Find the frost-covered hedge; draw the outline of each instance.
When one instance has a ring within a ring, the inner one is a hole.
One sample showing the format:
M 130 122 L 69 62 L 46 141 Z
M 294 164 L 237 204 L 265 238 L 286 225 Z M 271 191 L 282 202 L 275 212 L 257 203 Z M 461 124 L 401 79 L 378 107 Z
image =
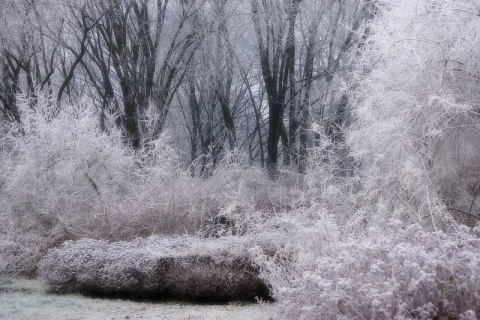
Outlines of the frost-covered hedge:
M 266 277 L 273 287 L 275 296 L 280 305 L 279 318 L 284 319 L 476 319 L 480 314 L 480 227 L 470 229 L 463 227 L 449 234 L 442 232 L 428 232 L 417 225 L 405 226 L 399 223 L 394 223 L 385 230 L 377 230 L 362 238 L 356 237 L 339 237 L 323 238 L 323 243 L 316 251 L 307 250 L 296 255 L 295 259 L 290 255 L 292 263 L 280 258 L 289 255 L 277 253 L 277 257 L 264 261 Z
M 222 301 L 264 299 L 269 297 L 268 286 L 258 277 L 259 269 L 249 258 L 248 247 L 253 245 L 249 240 L 233 237 L 211 240 L 188 237 L 172 238 L 150 237 L 146 239 L 109 243 L 103 241 L 86 239 L 78 241 L 69 241 L 59 248 L 51 250 L 39 263 L 39 275 L 54 291 L 62 293 L 78 292 L 86 294 L 125 296 L 131 298 L 150 298 L 154 299 L 169 298 L 199 301 Z

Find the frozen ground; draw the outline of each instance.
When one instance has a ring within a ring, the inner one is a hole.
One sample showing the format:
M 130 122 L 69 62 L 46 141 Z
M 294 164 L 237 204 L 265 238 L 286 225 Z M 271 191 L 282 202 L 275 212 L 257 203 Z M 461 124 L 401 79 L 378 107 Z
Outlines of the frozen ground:
M 201 305 L 171 302 L 152 303 L 117 300 L 94 299 L 76 295 L 57 295 L 47 293 L 47 286 L 36 280 L 16 279 L 4 284 L 0 284 L 0 319 L 17 320 L 33 319 L 38 320 L 99 320 L 140 319 L 144 320 L 151 319 L 177 319 L 200 320 L 219 319 L 217 320 L 232 319 L 265 320 L 272 319 L 275 313 L 275 304 L 255 304 L 241 305 L 237 304 L 223 305 Z

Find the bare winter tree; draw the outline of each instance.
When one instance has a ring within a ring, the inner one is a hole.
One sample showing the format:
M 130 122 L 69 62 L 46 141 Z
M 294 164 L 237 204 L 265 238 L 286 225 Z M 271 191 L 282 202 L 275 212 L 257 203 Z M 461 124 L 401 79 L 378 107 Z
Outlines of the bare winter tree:
M 227 1 L 207 1 L 206 6 L 195 15 L 190 21 L 191 28 L 197 31 L 196 44 L 197 49 L 192 59 L 192 63 L 187 71 L 186 78 L 180 89 L 179 102 L 182 115 L 182 124 L 187 133 L 190 144 L 190 167 L 193 174 L 198 174 L 202 176 L 208 175 L 214 167 L 222 150 L 225 139 L 229 137 L 230 150 L 234 150 L 236 143 L 236 136 L 232 114 L 230 108 L 230 92 L 233 75 L 232 67 L 225 55 L 226 51 L 224 43 L 228 38 L 224 6 Z
M 5 1 L 0 16 L 1 29 L 0 34 L 0 73 L 1 77 L 0 84 L 0 107 L 6 119 L 16 122 L 22 122 L 16 99 L 18 94 L 23 93 L 31 97 L 34 102 L 36 89 L 50 88 L 52 84 L 52 76 L 55 72 L 58 44 L 58 40 L 61 36 L 61 21 L 52 16 L 53 8 L 47 3 L 40 3 L 36 1 L 28 1 Z M 46 24 L 46 18 L 50 19 L 50 24 Z
M 269 105 L 269 124 L 267 150 L 268 154 L 267 166 L 271 176 L 275 177 L 278 171 L 279 153 L 279 141 L 283 147 L 284 165 L 298 164 L 300 173 L 305 173 L 308 156 L 308 145 L 310 138 L 310 127 L 313 120 L 319 123 L 329 137 L 334 141 L 348 116 L 347 104 L 348 100 L 346 95 L 342 95 L 339 89 L 342 77 L 349 71 L 349 54 L 356 49 L 360 36 L 358 32 L 369 16 L 369 9 L 372 5 L 372 1 L 316 1 L 287 0 L 280 2 L 251 0 L 254 31 L 257 39 L 259 61 Z M 302 35 L 298 40 L 297 35 Z
M 226 149 L 232 155 L 241 150 L 247 153 L 251 162 L 265 163 L 272 177 L 276 177 L 282 154 L 284 166 L 296 165 L 303 174 L 308 162 L 308 150 L 312 142 L 311 124 L 316 121 L 331 141 L 339 140 L 341 130 L 348 116 L 348 97 L 338 90 L 343 76 L 349 69 L 348 55 L 355 49 L 362 35 L 358 34 L 371 1 L 359 0 L 354 2 L 327 0 L 240 1 L 184 0 L 110 0 L 101 2 L 62 0 L 56 9 L 43 2 L 31 0 L 7 1 L 1 22 L 5 28 L 16 32 L 2 32 L 0 104 L 5 117 L 13 121 L 21 121 L 15 98 L 22 92 L 34 97 L 36 89 L 44 89 L 57 98 L 59 108 L 64 101 L 87 97 L 99 112 L 100 125 L 105 131 L 107 115 L 114 115 L 117 125 L 123 130 L 126 142 L 135 149 L 141 149 L 160 136 L 171 108 L 177 104 L 181 107 L 173 116 L 183 118 L 181 122 L 187 132 L 191 162 L 198 158 L 214 162 Z M 20 21 L 30 27 L 24 30 L 15 24 Z
M 348 96 L 345 92 L 345 78 L 351 71 L 353 66 L 352 59 L 360 49 L 369 29 L 362 29 L 373 16 L 375 5 L 374 1 L 321 1 L 311 2 L 302 9 L 306 17 L 302 17 L 303 53 L 302 59 L 303 71 L 299 80 L 302 84 L 299 95 L 301 102 L 298 115 L 300 124 L 299 171 L 305 172 L 308 159 L 308 142 L 312 140 L 310 127 L 312 122 L 318 124 L 318 129 L 315 135 L 315 146 L 320 146 L 323 139 L 325 144 L 333 146 L 343 142 L 343 129 L 347 125 L 350 114 L 348 107 Z
M 295 91 L 294 75 L 295 71 L 295 23 L 301 0 L 291 0 L 283 1 L 280 7 L 276 1 L 265 1 L 251 0 L 251 7 L 253 18 L 253 22 L 258 43 L 259 56 L 263 79 L 267 94 L 269 109 L 269 122 L 267 151 L 268 155 L 267 162 L 267 169 L 271 177 L 275 178 L 278 174 L 278 145 L 281 137 L 285 148 L 289 146 L 288 137 L 283 120 L 284 112 L 288 102 L 286 93 L 290 89 L 291 103 L 294 103 Z M 289 164 L 289 151 L 287 149 L 286 164 Z
M 80 42 L 84 45 L 74 54 L 84 68 L 87 81 L 93 86 L 102 106 L 102 112 L 107 108 L 121 113 L 121 123 L 130 144 L 135 150 L 158 138 L 164 127 L 166 117 L 175 94 L 179 87 L 193 53 L 195 30 L 189 29 L 187 23 L 203 1 L 158 1 L 110 0 L 103 2 L 89 2 L 77 12 L 77 26 L 83 36 Z M 90 28 L 88 21 L 94 21 L 94 29 L 86 36 Z M 86 55 L 89 59 L 80 59 Z
M 202 11 L 191 21 L 192 27 L 200 33 L 196 39 L 198 48 L 193 58 L 193 62 L 187 73 L 187 82 L 182 85 L 179 101 L 181 105 L 182 122 L 189 140 L 192 170 L 203 175 L 208 171 L 214 168 L 219 158 L 223 158 L 228 151 L 230 161 L 234 161 L 239 149 L 243 148 L 249 139 L 250 134 L 244 125 L 244 116 L 248 104 L 246 100 L 251 101 L 247 93 L 252 94 L 252 89 L 249 85 L 244 73 L 236 46 L 232 39 L 230 28 L 237 22 L 235 18 L 240 13 L 236 3 L 232 1 L 207 1 Z M 240 140 L 238 132 L 237 125 L 240 129 Z

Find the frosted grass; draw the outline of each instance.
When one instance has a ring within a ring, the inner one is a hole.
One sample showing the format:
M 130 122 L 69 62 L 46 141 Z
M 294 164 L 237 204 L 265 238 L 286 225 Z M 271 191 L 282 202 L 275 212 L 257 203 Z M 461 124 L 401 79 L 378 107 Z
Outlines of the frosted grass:
M 152 303 L 121 300 L 94 299 L 75 294 L 67 295 L 60 295 L 48 293 L 48 287 L 38 280 L 14 279 L 7 283 L 0 286 L 0 319 L 11 320 L 37 319 L 62 320 L 90 320 L 107 319 L 111 320 L 130 319 L 160 319 L 219 320 L 226 319 L 239 320 L 243 319 L 262 320 L 272 319 L 276 311 L 276 304 L 252 304 L 204 305 L 173 302 Z

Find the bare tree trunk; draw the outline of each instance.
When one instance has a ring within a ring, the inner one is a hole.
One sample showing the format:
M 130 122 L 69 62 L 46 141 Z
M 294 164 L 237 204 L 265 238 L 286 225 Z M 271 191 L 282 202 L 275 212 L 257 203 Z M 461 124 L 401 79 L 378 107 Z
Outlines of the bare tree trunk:
M 3 106 L 2 110 L 5 116 L 9 121 L 14 122 L 21 123 L 20 113 L 16 104 L 16 95 L 19 89 L 19 84 L 20 66 L 15 64 L 12 59 L 10 59 L 8 53 L 5 58 L 6 60 L 2 65 L 2 81 L 0 95 L 0 103 L 1 101 Z
M 229 36 L 226 21 L 225 8 L 226 0 L 219 0 L 215 2 L 215 16 L 218 24 L 218 28 L 216 38 L 216 60 L 217 71 L 216 74 L 216 87 L 215 91 L 221 108 L 223 117 L 227 131 L 231 155 L 235 154 L 235 150 L 237 146 L 236 130 L 235 129 L 234 118 L 230 109 L 230 97 L 233 78 L 233 49 L 229 39 Z M 225 71 L 221 70 L 221 65 L 225 62 Z
M 98 26 L 97 30 L 102 39 L 104 48 L 97 48 L 92 51 L 92 57 L 100 69 L 105 87 L 105 100 L 109 101 L 111 94 L 111 76 L 105 71 L 107 63 L 104 59 L 111 59 L 115 74 L 114 78 L 120 88 L 123 102 L 123 123 L 129 143 L 134 149 L 138 149 L 159 137 L 164 128 L 165 123 L 173 98 L 184 78 L 186 70 L 194 51 L 193 44 L 193 38 L 195 30 L 186 31 L 187 21 L 193 16 L 192 11 L 196 10 L 193 3 L 180 2 L 178 23 L 172 29 L 172 35 L 163 39 L 162 34 L 165 23 L 168 1 L 156 1 L 156 16 L 152 19 L 150 13 L 152 1 L 147 0 L 133 1 L 108 0 L 104 2 L 91 4 L 91 10 L 97 13 L 102 11 L 106 16 Z M 143 119 L 149 107 L 153 107 L 154 111 L 147 114 L 153 117 L 148 128 L 143 126 Z M 108 53 L 107 58 L 100 53 L 105 49 Z
M 283 122 L 284 111 L 286 104 L 286 94 L 289 87 L 288 85 L 290 80 L 289 73 L 294 71 L 295 48 L 294 33 L 295 20 L 298 13 L 299 7 L 301 0 L 291 0 L 287 1 L 286 8 L 287 19 L 289 28 L 285 44 L 282 43 L 283 33 L 281 26 L 273 26 L 269 16 L 264 14 L 266 30 L 262 30 L 262 25 L 260 21 L 259 5 L 258 0 L 251 0 L 251 7 L 255 32 L 257 39 L 259 51 L 261 68 L 265 87 L 267 93 L 269 108 L 269 124 L 267 144 L 267 169 L 269 174 L 272 179 L 278 178 L 278 146 L 281 135 L 284 147 L 289 145 L 288 138 Z M 263 1 L 264 10 L 268 12 L 268 9 L 275 10 L 271 2 L 272 7 L 268 7 L 267 3 Z M 294 86 L 293 82 L 289 86 Z
M 308 160 L 308 139 L 310 127 L 309 117 L 310 119 L 310 93 L 313 80 L 313 72 L 315 53 L 315 40 L 317 33 L 318 23 L 315 23 L 309 32 L 304 68 L 304 80 L 303 99 L 300 114 L 300 141 L 299 164 L 299 173 L 305 174 Z

